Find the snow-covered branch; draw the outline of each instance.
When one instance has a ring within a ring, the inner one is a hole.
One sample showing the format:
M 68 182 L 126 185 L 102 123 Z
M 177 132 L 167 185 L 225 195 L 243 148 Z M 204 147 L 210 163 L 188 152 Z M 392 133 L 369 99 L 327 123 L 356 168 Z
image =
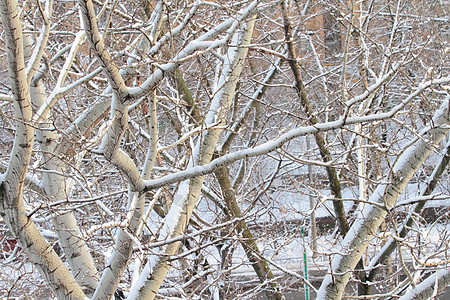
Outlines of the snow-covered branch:
M 366 205 L 344 239 L 342 247 L 348 253 L 341 255 L 336 255 L 333 259 L 330 271 L 326 276 L 317 296 L 322 299 L 332 299 L 341 298 L 345 287 L 350 277 L 352 271 L 362 256 L 371 238 L 381 224 L 387 214 L 387 211 L 376 206 Z M 433 127 L 429 127 L 422 130 L 421 135 L 427 138 L 424 140 L 418 140 L 404 151 L 395 164 L 391 172 L 391 184 L 380 184 L 368 200 L 384 204 L 389 209 L 394 206 L 399 196 L 415 172 L 434 149 L 433 145 L 438 144 L 447 133 L 450 122 L 449 103 L 450 97 L 447 97 L 433 118 Z

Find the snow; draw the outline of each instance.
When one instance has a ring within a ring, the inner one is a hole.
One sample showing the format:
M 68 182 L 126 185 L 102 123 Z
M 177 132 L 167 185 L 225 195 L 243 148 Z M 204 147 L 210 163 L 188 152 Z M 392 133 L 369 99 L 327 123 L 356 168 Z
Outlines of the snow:
M 393 173 L 396 174 L 400 172 L 404 172 L 410 168 L 405 165 L 410 165 L 412 159 L 416 159 L 417 155 L 416 153 L 421 154 L 425 150 L 420 150 L 420 149 L 429 147 L 433 146 L 428 143 L 424 143 L 416 142 L 420 139 L 418 138 L 412 142 L 416 143 L 407 148 L 399 158 L 395 164 L 393 168 Z M 425 138 L 436 131 L 434 124 L 447 124 L 449 118 L 448 114 L 450 97 L 447 97 L 443 102 L 440 107 L 435 113 L 432 124 L 433 124 L 433 127 L 428 126 L 421 130 L 419 134 L 420 137 Z
M 437 272 L 437 274 L 433 274 L 419 284 L 414 288 L 413 289 L 406 292 L 403 296 L 398 299 L 401 300 L 407 300 L 418 299 L 417 295 L 423 293 L 428 289 L 433 289 L 435 285 L 436 279 L 440 282 L 445 281 L 449 282 L 450 278 L 450 268 L 445 268 L 447 269 L 442 269 Z
M 25 295 L 26 295 L 32 299 L 53 299 L 48 297 L 51 293 L 50 287 L 46 285 L 42 276 L 35 267 L 24 259 L 24 255 L 20 250 L 10 262 L 3 260 L 0 256 L 0 299 L 19 299 Z M 35 287 L 39 285 L 39 289 Z
M 157 259 L 155 255 L 151 255 L 148 261 L 144 267 L 139 277 L 136 281 L 134 285 L 132 287 L 127 297 L 127 299 L 131 300 L 134 299 L 138 299 L 139 292 L 140 290 L 145 284 L 148 279 L 151 275 L 151 271 L 154 265 L 156 265 L 156 259 Z
M 186 206 L 188 200 L 189 192 L 189 186 L 190 182 L 188 181 L 181 182 L 177 191 L 174 197 L 174 202 L 171 207 L 166 217 L 164 222 L 164 226 L 161 231 L 160 237 L 164 238 L 168 238 L 172 235 L 174 228 L 178 221 Z
M 163 239 L 167 239 L 171 237 L 183 211 L 186 206 L 188 200 L 189 192 L 189 181 L 185 181 L 180 183 L 180 185 L 174 197 L 174 202 L 171 207 L 165 219 L 164 225 L 160 233 L 160 237 Z M 148 260 L 146 264 L 138 278 L 134 274 L 134 284 L 132 287 L 127 299 L 137 299 L 138 294 L 140 289 L 145 286 L 147 280 L 151 277 L 151 273 L 153 269 L 156 265 L 159 260 L 158 254 L 152 254 L 148 256 Z
M 258 1 L 254 1 L 244 9 L 240 11 L 240 16 L 238 19 L 230 18 L 221 23 L 198 38 L 192 41 L 183 49 L 177 55 L 173 60 L 174 62 L 167 63 L 159 66 L 158 68 L 140 87 L 128 88 L 128 91 L 133 98 L 140 98 L 146 94 L 154 85 L 162 79 L 165 72 L 175 69 L 181 61 L 185 60 L 198 50 L 213 49 L 226 44 L 239 25 L 258 5 Z M 213 41 L 208 41 L 208 40 L 216 37 L 225 31 L 228 33 L 224 38 Z M 192 8 L 191 13 L 195 12 L 198 6 L 198 3 Z M 152 52 L 153 48 L 149 51 Z
M 221 157 L 216 159 L 205 165 L 192 167 L 178 173 L 172 174 L 156 179 L 143 181 L 148 189 L 156 188 L 183 180 L 213 172 L 216 168 L 227 165 L 244 158 L 252 157 L 262 155 L 276 150 L 289 141 L 295 138 L 320 131 L 329 130 L 341 127 L 345 124 L 353 124 L 385 119 L 393 115 L 404 106 L 406 102 L 400 104 L 387 113 L 374 114 L 369 116 L 341 118 L 335 121 L 315 124 L 314 126 L 306 126 L 293 129 L 281 135 L 277 138 L 255 147 L 242 150 L 227 154 Z M 403 165 L 406 161 L 397 162 Z M 450 97 L 448 97 L 445 103 L 448 103 Z M 450 82 L 450 77 L 446 79 Z

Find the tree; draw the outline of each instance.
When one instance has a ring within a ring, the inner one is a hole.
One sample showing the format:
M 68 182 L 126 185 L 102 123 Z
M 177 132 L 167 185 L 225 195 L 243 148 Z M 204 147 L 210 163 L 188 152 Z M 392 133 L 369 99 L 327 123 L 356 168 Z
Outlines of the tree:
M 0 186 L 0 210 L 3 244 L 3 268 L 20 277 L 12 288 L 1 286 L 7 296 L 23 293 L 37 296 L 38 277 L 20 275 L 29 266 L 36 267 L 50 290 L 42 291 L 63 299 L 154 299 L 158 294 L 217 299 L 265 293 L 269 299 L 282 299 L 292 280 L 299 280 L 317 292 L 319 299 L 340 299 L 352 280 L 360 286 L 357 292 L 347 293 L 363 296 L 375 288 L 380 295 L 415 297 L 436 293 L 448 285 L 448 243 L 436 243 L 423 248 L 424 230 L 434 230 L 445 237 L 447 217 L 432 216 L 430 223 L 419 217 L 427 200 L 447 199 L 447 193 L 433 192 L 446 184 L 438 183 L 448 162 L 446 140 L 449 122 L 449 84 L 444 5 L 432 2 L 426 11 L 403 1 L 347 1 L 344 6 L 334 1 L 229 1 L 225 2 L 191 1 L 99 2 L 95 0 L 72 2 L 0 0 L 3 31 L 2 62 L 10 75 L 0 94 L 2 147 Z M 304 275 L 276 260 L 291 258 L 290 249 L 299 256 L 300 227 L 307 228 L 312 212 L 322 216 L 331 201 L 329 226 L 339 228 L 340 236 L 325 231 L 318 239 L 319 251 L 313 255 L 317 266 L 328 259 L 331 265 L 319 290 Z M 231 276 L 243 273 L 249 263 L 259 283 L 252 291 Z M 412 200 L 411 182 L 418 181 L 428 177 L 427 187 Z M 388 278 L 407 278 L 390 288 L 376 275 L 383 270 Z M 397 273 L 389 273 L 384 264 L 398 253 Z M 306 136 L 313 135 L 318 149 L 305 148 Z M 404 225 L 400 216 L 417 202 Z M 26 254 L 24 268 L 18 267 L 20 251 Z M 315 200 L 315 207 L 309 208 L 309 195 Z

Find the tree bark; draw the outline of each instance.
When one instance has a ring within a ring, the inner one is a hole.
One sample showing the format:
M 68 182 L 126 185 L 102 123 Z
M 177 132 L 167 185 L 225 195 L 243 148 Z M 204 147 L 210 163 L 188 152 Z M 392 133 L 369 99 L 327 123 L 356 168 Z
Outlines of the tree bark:
M 397 199 L 404 189 L 415 172 L 434 149 L 434 145 L 438 144 L 447 133 L 448 131 L 447 127 L 450 122 L 449 109 L 449 103 L 450 97 L 447 97 L 441 107 L 435 114 L 433 128 L 426 128 L 421 133 L 422 138 L 418 140 L 404 151 L 397 161 L 392 170 L 389 184 L 380 184 L 370 197 L 369 201 L 380 205 L 366 205 L 364 209 L 347 234 L 344 239 L 341 254 L 337 254 L 333 259 L 329 272 L 325 277 L 319 290 L 317 297 L 320 299 L 341 299 L 343 292 L 353 270 L 362 256 L 368 246 L 371 239 L 387 215 L 389 209 L 393 207 Z
M 264 259 L 257 245 L 257 241 L 253 236 L 244 219 L 237 222 L 237 229 L 244 239 L 240 241 L 250 262 L 262 284 L 267 280 L 272 280 L 274 277 L 267 262 Z M 244 124 L 251 112 L 253 107 L 260 106 L 256 100 L 260 100 L 266 92 L 269 83 L 274 79 L 278 69 L 273 67 L 265 78 L 264 83 L 258 88 L 253 97 L 255 100 L 251 101 L 244 111 L 241 117 L 233 123 L 233 130 L 227 136 L 224 143 L 218 147 L 221 152 L 228 152 L 231 143 L 235 138 L 240 127 Z M 222 191 L 226 207 L 225 212 L 231 218 L 241 217 L 241 213 L 230 178 L 228 167 L 223 167 L 214 172 Z M 183 78 L 181 71 L 177 70 L 175 74 L 178 90 L 188 105 L 187 109 L 192 119 L 195 123 L 201 123 L 201 118 L 200 112 L 193 98 L 189 88 Z M 269 299 L 283 299 L 283 295 L 279 292 L 279 288 L 276 282 L 272 281 L 269 284 L 273 290 L 266 290 L 266 294 Z M 278 66 L 281 64 L 281 59 L 278 59 L 274 66 Z M 257 125 L 258 116 L 255 116 L 255 125 Z M 250 140 L 254 139 L 254 134 L 251 135 Z
M 309 124 L 314 125 L 319 123 L 314 110 L 308 98 L 306 90 L 304 86 L 300 68 L 297 57 L 292 35 L 292 26 L 289 17 L 287 1 L 282 1 L 282 11 L 284 23 L 285 35 L 288 51 L 288 62 L 294 75 L 296 89 L 301 102 L 301 104 L 308 119 Z M 345 210 L 343 205 L 340 181 L 335 168 L 331 166 L 326 166 L 326 169 L 329 181 L 331 191 L 334 197 L 333 205 L 341 234 L 345 235 L 349 228 Z M 324 137 L 323 133 L 319 131 L 314 134 L 314 137 L 323 161 L 326 163 L 331 162 L 332 158 L 329 150 L 325 143 Z
M 397 242 L 394 238 L 389 238 L 389 239 L 369 265 L 369 273 L 366 279 L 370 282 L 374 280 L 379 270 L 378 266 L 384 264 L 384 261 L 389 258 L 392 253 L 397 247 Z M 450 160 L 450 145 L 448 145 L 440 161 L 435 168 L 430 176 L 426 189 L 421 193 L 421 196 L 426 196 L 431 195 L 448 164 Z M 422 200 L 415 206 L 412 214 L 409 214 L 406 220 L 399 233 L 399 238 L 404 238 L 412 227 L 414 222 L 413 215 L 415 214 L 417 215 L 421 213 L 423 209 L 427 202 L 427 200 Z M 367 293 L 370 293 L 370 288 L 368 288 Z
M 429 276 L 429 277 L 412 289 L 407 291 L 402 297 L 398 298 L 400 300 L 415 300 L 436 299 L 432 296 L 439 293 L 446 289 L 450 283 L 450 268 L 445 268 L 447 269 L 442 269 Z
M 237 230 L 241 234 L 243 239 L 239 239 L 251 264 L 261 283 L 265 283 L 268 279 L 270 281 L 269 285 L 271 289 L 266 289 L 266 295 L 269 300 L 281 300 L 283 297 L 276 282 L 272 280 L 275 278 L 267 262 L 262 256 L 257 244 L 257 240 L 253 236 L 245 221 L 246 220 L 239 220 L 236 225 Z M 230 180 L 230 176 L 228 167 L 224 167 L 215 171 L 216 177 L 221 188 L 225 203 L 231 218 L 241 217 L 241 211 L 236 199 L 236 196 Z
M 24 61 L 22 27 L 16 2 L 11 0 L 1 0 L 0 5 L 0 11 L 6 39 L 8 68 L 14 101 L 14 113 L 16 120 L 15 124 L 16 128 L 15 139 L 8 167 L 5 174 L 0 177 L 0 212 L 14 237 L 18 240 L 31 261 L 38 269 L 60 299 L 85 299 L 83 292 L 67 268 L 40 232 L 25 210 L 23 199 L 23 186 L 31 156 L 34 137 L 34 129 L 30 123 L 32 115 L 31 101 Z
M 49 129 L 53 126 L 48 123 L 47 116 L 43 116 L 39 126 L 36 130 L 36 138 L 42 151 L 43 168 L 47 170 L 56 172 L 45 172 L 42 177 L 42 185 L 46 195 L 51 201 L 60 201 L 66 199 L 70 196 L 73 183 L 73 179 L 68 179 L 61 174 L 67 173 L 66 165 L 68 160 L 72 159 L 74 146 L 70 141 L 62 137 L 53 130 Z M 89 249 L 83 238 L 72 211 L 61 212 L 56 213 L 53 219 L 55 228 L 59 241 L 71 270 L 77 281 L 83 289 L 86 295 L 91 296 L 97 286 L 99 278 L 97 270 Z M 32 81 L 30 88 L 31 97 L 33 106 L 37 107 L 41 107 L 45 102 L 44 88 L 40 80 L 36 81 Z M 64 154 L 58 150 L 65 150 Z
M 184 231 L 187 225 L 193 209 L 198 198 L 204 181 L 204 176 L 199 176 L 187 181 L 181 182 L 171 207 L 168 213 L 162 230 L 160 235 L 164 238 L 172 238 L 181 235 Z M 241 73 L 248 50 L 246 47 L 239 47 L 236 49 L 230 49 L 226 57 L 230 61 L 226 63 L 221 79 L 225 85 L 223 86 L 219 85 L 220 89 L 212 101 L 210 111 L 206 117 L 205 120 L 207 126 L 218 122 L 223 123 L 225 114 L 230 106 L 234 93 L 237 81 Z M 157 257 L 150 257 L 149 261 L 142 272 L 138 283 L 132 289 L 128 299 L 154 299 L 159 288 L 169 269 L 167 258 L 177 252 L 180 242 L 176 242 L 166 246 L 162 254 Z M 194 154 L 194 158 L 199 166 L 210 162 L 215 148 L 217 144 L 221 129 L 211 129 L 206 132 L 201 140 L 197 144 Z M 236 32 L 234 42 L 243 46 L 248 45 L 252 35 L 256 16 L 252 16 L 243 29 L 242 36 Z M 253 2 L 254 7 L 257 2 Z

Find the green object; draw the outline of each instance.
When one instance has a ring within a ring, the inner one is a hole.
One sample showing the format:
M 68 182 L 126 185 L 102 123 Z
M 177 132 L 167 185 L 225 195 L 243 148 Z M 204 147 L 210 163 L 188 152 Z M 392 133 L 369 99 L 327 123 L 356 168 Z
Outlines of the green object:
M 306 247 L 305 238 L 305 231 L 303 226 L 302 228 L 303 246 L 303 256 L 304 272 L 304 276 L 305 280 L 308 280 L 308 276 L 307 259 Z M 304 284 L 305 292 L 305 299 L 308 300 L 310 299 L 309 285 L 305 282 Z

